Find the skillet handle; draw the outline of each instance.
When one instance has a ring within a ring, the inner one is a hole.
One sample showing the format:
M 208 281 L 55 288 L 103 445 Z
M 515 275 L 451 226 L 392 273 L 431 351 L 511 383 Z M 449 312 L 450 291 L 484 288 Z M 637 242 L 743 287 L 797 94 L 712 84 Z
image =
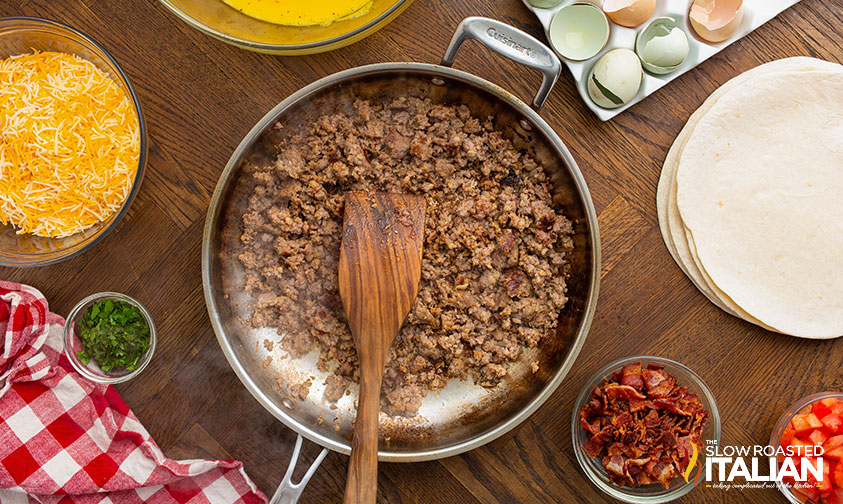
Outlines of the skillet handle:
M 483 17 L 467 17 L 460 23 L 455 32 L 442 60 L 441 65 L 451 67 L 458 51 L 463 42 L 468 39 L 475 39 L 488 48 L 512 60 L 541 71 L 543 78 L 542 83 L 532 103 L 532 107 L 537 111 L 543 106 L 561 73 L 562 67 L 560 60 L 549 48 L 534 37 L 523 31 L 501 22 Z
M 324 448 L 311 465 L 306 473 L 298 483 L 292 483 L 292 476 L 297 464 L 302 444 L 303 437 L 298 433 L 293 454 L 286 473 L 278 487 L 275 493 L 270 500 L 268 504 L 296 504 L 298 501 L 305 487 L 329 451 Z

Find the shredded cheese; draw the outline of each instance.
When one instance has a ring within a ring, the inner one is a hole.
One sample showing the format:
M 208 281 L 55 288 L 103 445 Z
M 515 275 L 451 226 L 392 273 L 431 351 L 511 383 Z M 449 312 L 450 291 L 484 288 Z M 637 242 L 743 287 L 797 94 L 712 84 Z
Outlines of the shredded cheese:
M 107 219 L 122 206 L 129 194 L 137 171 L 140 146 L 138 117 L 129 99 L 116 82 L 91 62 L 74 55 L 54 52 L 38 52 L 0 60 L 0 223 L 15 225 L 17 232 L 49 237 L 70 236 Z

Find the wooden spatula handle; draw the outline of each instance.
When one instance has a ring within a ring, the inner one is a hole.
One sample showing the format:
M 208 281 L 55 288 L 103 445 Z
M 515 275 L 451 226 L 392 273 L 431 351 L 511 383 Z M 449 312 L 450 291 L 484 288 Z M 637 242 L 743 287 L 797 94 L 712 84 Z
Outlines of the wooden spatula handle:
M 379 401 L 383 371 L 383 366 L 362 366 L 361 371 L 360 390 L 355 427 L 351 444 L 352 449 L 344 497 L 344 504 L 375 504 L 377 493 L 378 437 L 378 423 Z

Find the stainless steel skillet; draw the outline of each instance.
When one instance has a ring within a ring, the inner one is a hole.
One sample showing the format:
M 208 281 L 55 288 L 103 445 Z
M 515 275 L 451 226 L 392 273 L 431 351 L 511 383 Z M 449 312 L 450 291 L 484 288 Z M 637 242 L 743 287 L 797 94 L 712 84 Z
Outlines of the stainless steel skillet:
M 249 192 L 250 181 L 240 168 L 245 163 L 267 163 L 277 155 L 276 144 L 289 133 L 305 130 L 320 115 L 349 108 L 356 98 L 376 100 L 402 96 L 427 97 L 437 103 L 465 103 L 476 117 L 494 116 L 497 128 L 519 149 L 527 149 L 547 171 L 552 184 L 552 197 L 574 224 L 575 253 L 571 256 L 572 276 L 568 283 L 569 302 L 561 312 L 558 330 L 512 365 L 509 376 L 495 389 L 486 389 L 454 379 L 440 392 L 427 395 L 416 418 L 381 417 L 379 460 L 389 462 L 413 462 L 448 457 L 483 445 L 507 432 L 527 418 L 553 393 L 571 368 L 585 340 L 596 305 L 600 268 L 600 249 L 596 215 L 586 184 L 571 154 L 553 130 L 536 112 L 544 103 L 562 68 L 555 55 L 532 36 L 498 21 L 477 17 L 465 19 L 458 27 L 441 65 L 418 63 L 381 63 L 354 68 L 322 78 L 288 97 L 268 113 L 239 144 L 220 177 L 207 214 L 202 252 L 203 285 L 210 318 L 223 352 L 243 384 L 267 410 L 300 435 L 293 458 L 296 463 L 302 436 L 326 448 L 348 454 L 356 389 L 339 401 L 335 410 L 323 398 L 325 373 L 317 369 L 315 354 L 291 360 L 275 342 L 279 337 L 274 329 L 253 329 L 247 322 L 252 301 L 241 289 L 242 270 L 237 260 L 240 213 Z M 461 44 L 470 38 L 507 57 L 541 71 L 544 79 L 531 108 L 502 88 L 469 73 L 450 68 Z M 290 484 L 290 470 L 276 496 L 295 503 L 303 486 Z M 308 380 L 311 385 L 304 400 L 298 391 Z M 529 363 L 539 361 L 539 371 L 532 374 Z M 324 451 L 302 483 L 308 479 L 324 455 Z

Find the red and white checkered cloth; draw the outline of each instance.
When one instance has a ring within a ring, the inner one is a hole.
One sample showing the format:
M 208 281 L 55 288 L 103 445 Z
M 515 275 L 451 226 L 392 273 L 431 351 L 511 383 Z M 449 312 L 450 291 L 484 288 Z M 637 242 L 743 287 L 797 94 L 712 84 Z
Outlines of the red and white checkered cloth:
M 91 383 L 74 371 L 62 351 L 63 318 L 49 311 L 47 302 L 41 293 L 32 287 L 0 281 L 0 454 L 0 502 L 6 504 L 39 502 L 48 503 L 191 503 L 266 503 L 266 497 L 247 476 L 238 461 L 193 460 L 178 462 L 166 458 L 114 387 Z

